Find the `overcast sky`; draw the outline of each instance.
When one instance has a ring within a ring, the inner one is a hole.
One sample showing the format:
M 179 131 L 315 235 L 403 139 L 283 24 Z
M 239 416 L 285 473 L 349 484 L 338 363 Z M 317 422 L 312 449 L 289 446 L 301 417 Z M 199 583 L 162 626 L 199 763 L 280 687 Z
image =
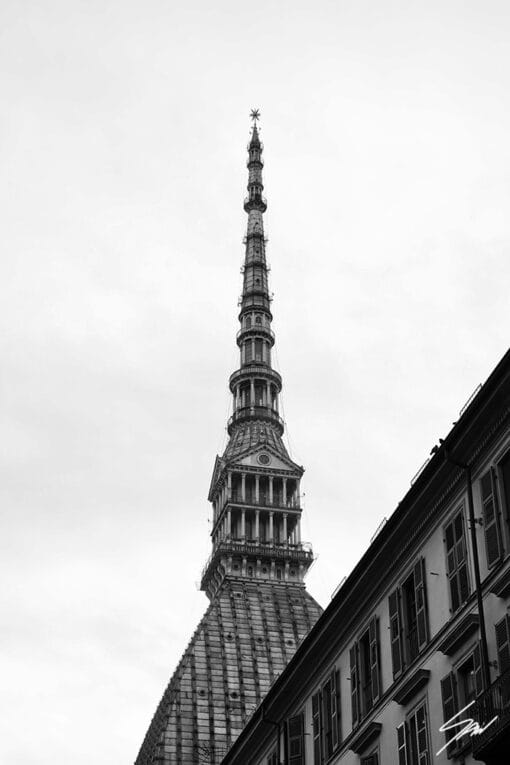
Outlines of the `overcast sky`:
M 229 403 L 227 379 L 238 363 L 235 339 L 246 214 L 243 210 L 250 108 L 259 107 L 265 148 L 266 220 L 279 369 L 284 377 L 283 400 L 292 456 L 306 467 L 304 535 L 319 556 L 308 578 L 308 589 L 323 606 L 362 554 L 382 519 L 391 514 L 434 444 L 447 433 L 469 395 L 486 378 L 508 347 L 510 211 L 510 6 L 508 2 L 352 0 L 280 1 L 3 0 L 0 6 L 0 206 L 2 250 L 0 264 L 1 451 L 1 675 L 0 760 L 11 765 L 127 765 L 134 760 L 158 700 L 208 602 L 196 586 L 210 550 L 207 493 L 215 456 L 224 446 Z

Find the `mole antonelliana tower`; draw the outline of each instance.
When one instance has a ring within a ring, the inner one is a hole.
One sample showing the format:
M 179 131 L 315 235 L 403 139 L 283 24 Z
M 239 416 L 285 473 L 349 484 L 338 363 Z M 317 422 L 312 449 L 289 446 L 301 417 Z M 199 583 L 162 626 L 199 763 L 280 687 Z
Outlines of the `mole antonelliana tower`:
M 251 138 L 248 148 L 248 193 L 243 206 L 248 215 L 243 287 L 237 337 L 241 366 L 230 376 L 229 385 L 233 398 L 233 412 L 228 422 L 229 441 L 222 456 L 216 458 L 208 497 L 213 509 L 212 552 L 203 570 L 201 586 L 211 601 L 188 645 L 162 697 L 137 758 L 136 765 L 161 764 L 218 763 L 237 736 L 321 613 L 321 608 L 305 590 L 304 575 L 314 559 L 310 547 L 301 541 L 300 480 L 304 470 L 291 460 L 282 439 L 284 424 L 279 412 L 279 398 L 282 387 L 282 377 L 273 369 L 271 358 L 274 341 L 263 223 L 266 202 L 262 193 L 262 148 L 257 127 L 258 111 L 254 109 Z

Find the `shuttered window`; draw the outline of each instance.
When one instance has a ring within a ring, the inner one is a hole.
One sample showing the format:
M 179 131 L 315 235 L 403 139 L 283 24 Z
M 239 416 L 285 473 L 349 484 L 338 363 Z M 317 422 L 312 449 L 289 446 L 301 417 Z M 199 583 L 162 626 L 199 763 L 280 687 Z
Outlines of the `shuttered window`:
M 356 642 L 350 649 L 350 672 L 351 694 L 352 727 L 355 728 L 357 725 L 360 717 L 359 710 L 359 673 L 358 650 L 358 645 Z
M 350 649 L 351 699 L 353 729 L 358 724 L 374 705 L 381 695 L 380 672 L 379 626 L 377 617 L 373 617 L 368 628 Z
M 482 508 L 487 564 L 489 568 L 496 564 L 500 560 L 502 553 L 502 546 L 501 531 L 497 493 L 495 469 L 491 468 L 481 479 L 480 483 L 481 489 Z
M 338 670 L 334 670 L 322 688 L 323 716 L 323 725 L 324 733 L 323 748 L 326 759 L 330 757 L 337 747 L 340 740 L 340 714 L 339 681 L 340 675 Z
M 320 765 L 322 762 L 322 710 L 321 693 L 320 691 L 312 696 L 312 729 L 313 741 L 314 761 L 314 765 Z
M 408 759 L 407 740 L 407 730 L 405 722 L 397 726 L 397 739 L 398 761 L 398 765 L 409 765 Z
M 496 642 L 498 658 L 499 671 L 500 675 L 510 669 L 510 618 L 507 614 L 502 620 L 495 625 Z
M 510 452 L 507 452 L 499 464 L 499 473 L 501 480 L 500 488 L 501 488 L 500 494 L 503 504 L 503 513 L 507 523 L 510 519 Z
M 422 702 L 407 718 L 406 721 L 397 727 L 397 739 L 398 765 L 431 765 L 431 756 L 429 740 L 427 713 L 426 702 Z
M 401 675 L 406 666 L 412 662 L 428 642 L 428 621 L 425 579 L 425 560 L 421 557 L 416 563 L 410 576 L 389 595 L 390 638 L 393 669 L 393 675 L 395 679 Z
M 455 674 L 452 672 L 441 680 L 441 690 L 443 710 L 443 722 L 445 723 L 453 717 L 459 710 L 457 692 L 457 686 Z M 445 740 L 449 741 L 455 733 L 455 731 L 450 730 L 445 732 Z M 455 748 L 453 742 L 447 749 L 447 755 L 450 756 L 454 748 Z
M 290 718 L 287 722 L 288 750 L 288 758 L 289 765 L 304 765 L 304 719 L 303 712 Z
M 456 612 L 469 596 L 469 580 L 468 575 L 467 552 L 465 533 L 465 525 L 462 511 L 459 511 L 450 523 L 445 528 L 446 557 L 447 561 L 447 571 L 449 582 L 452 612 Z

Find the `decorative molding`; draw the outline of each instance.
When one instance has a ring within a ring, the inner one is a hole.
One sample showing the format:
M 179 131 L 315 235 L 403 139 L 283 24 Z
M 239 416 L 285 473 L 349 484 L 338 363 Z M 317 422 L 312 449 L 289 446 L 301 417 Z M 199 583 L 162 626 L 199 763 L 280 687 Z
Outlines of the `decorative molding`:
M 476 613 L 468 613 L 461 621 L 457 623 L 455 627 L 438 646 L 438 650 L 449 656 L 453 655 L 474 633 L 478 631 L 479 625 L 479 615 Z
M 430 676 L 430 670 L 418 669 L 411 676 L 404 684 L 400 686 L 394 695 L 393 700 L 400 705 L 405 705 L 428 683 Z
M 503 571 L 489 587 L 489 591 L 494 594 L 498 597 L 503 598 L 507 597 L 510 593 L 510 566 Z
M 359 732 L 350 742 L 349 747 L 354 752 L 359 755 L 371 744 L 379 737 L 382 728 L 382 724 L 377 722 L 372 721 Z

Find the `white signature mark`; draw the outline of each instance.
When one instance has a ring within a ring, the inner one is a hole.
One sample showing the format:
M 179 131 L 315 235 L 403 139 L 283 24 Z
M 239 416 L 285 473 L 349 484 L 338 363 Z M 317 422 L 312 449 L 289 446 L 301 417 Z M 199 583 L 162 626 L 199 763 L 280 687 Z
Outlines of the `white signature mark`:
M 440 754 L 453 742 L 465 735 L 475 736 L 481 734 L 498 719 L 497 715 L 485 725 L 481 727 L 478 722 L 471 718 L 467 718 L 462 720 L 456 720 L 459 716 L 476 702 L 472 701 L 439 728 L 440 733 L 456 729 L 460 726 L 464 726 L 446 744 L 436 753 L 436 757 Z

